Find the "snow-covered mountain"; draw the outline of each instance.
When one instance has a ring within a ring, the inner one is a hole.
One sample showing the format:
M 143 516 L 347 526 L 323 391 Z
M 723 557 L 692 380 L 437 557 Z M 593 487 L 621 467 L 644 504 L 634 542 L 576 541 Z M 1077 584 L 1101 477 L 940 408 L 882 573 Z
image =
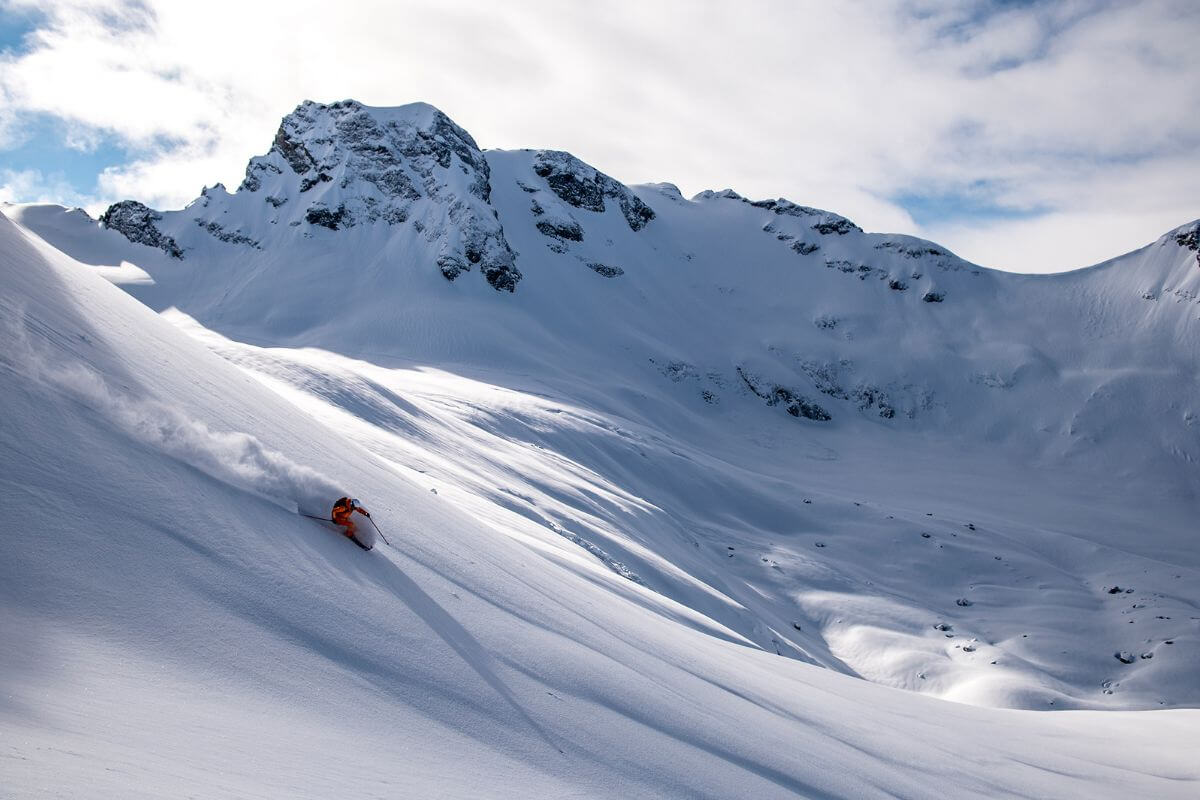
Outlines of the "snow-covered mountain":
M 1200 221 L 1181 227 L 1143 249 L 1079 272 L 1037 277 L 986 270 L 920 238 L 865 232 L 845 217 L 782 200 L 752 201 L 729 190 L 685 198 L 669 183 L 629 187 L 562 151 L 481 151 L 469 134 L 428 104 L 383 109 L 350 102 L 298 106 L 234 193 L 217 184 L 179 212 L 118 202 L 98 220 L 54 206 L 3 206 L 5 426 L 1 443 L 5 511 L 29 525 L 5 537 L 4 602 L 13 648 L 1 672 L 13 687 L 0 726 L 22 740 L 18 792 L 95 779 L 104 765 L 154 753 L 138 773 L 146 795 L 198 784 L 209 793 L 329 794 L 317 767 L 346 776 L 325 746 L 351 737 L 371 754 L 426 766 L 350 778 L 359 792 L 459 796 L 572 793 L 651 796 L 936 796 L 951 782 L 965 795 L 1065 796 L 1123 790 L 1187 797 L 1200 785 L 1187 743 L 1200 737 L 1200 527 Z M 341 491 L 360 495 L 398 548 L 363 554 L 294 512 L 322 514 Z M 213 781 L 215 727 L 233 749 L 260 738 L 255 719 L 280 738 L 266 779 L 247 770 Z M 168 707 L 185 724 L 157 742 Z M 112 735 L 97 720 L 125 711 Z M 53 753 L 68 739 L 77 761 Z

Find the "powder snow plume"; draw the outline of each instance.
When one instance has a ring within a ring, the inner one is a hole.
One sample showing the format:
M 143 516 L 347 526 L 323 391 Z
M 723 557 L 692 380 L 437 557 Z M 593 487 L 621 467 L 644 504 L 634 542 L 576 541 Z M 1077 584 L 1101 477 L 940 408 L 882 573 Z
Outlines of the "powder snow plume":
M 5 359 L 20 373 L 30 379 L 60 392 L 98 412 L 120 430 L 135 439 L 238 489 L 260 496 L 294 513 L 301 511 L 324 514 L 334 500 L 345 493 L 331 479 L 264 445 L 258 438 L 246 432 L 213 430 L 207 424 L 157 400 L 136 398 L 115 388 L 96 370 L 81 362 L 58 362 L 36 351 L 22 326 L 10 323 L 12 348 Z

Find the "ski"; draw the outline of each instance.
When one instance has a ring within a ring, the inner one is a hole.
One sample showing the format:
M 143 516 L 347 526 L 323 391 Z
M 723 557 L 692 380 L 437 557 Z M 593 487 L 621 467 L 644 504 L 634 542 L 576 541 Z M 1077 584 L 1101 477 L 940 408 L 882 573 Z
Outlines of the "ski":
M 365 551 L 370 551 L 374 547 L 365 544 L 356 537 L 346 535 L 339 526 L 332 522 L 332 520 L 301 512 L 296 512 L 301 516 L 327 524 L 335 529 L 346 538 L 351 540 L 354 544 Z

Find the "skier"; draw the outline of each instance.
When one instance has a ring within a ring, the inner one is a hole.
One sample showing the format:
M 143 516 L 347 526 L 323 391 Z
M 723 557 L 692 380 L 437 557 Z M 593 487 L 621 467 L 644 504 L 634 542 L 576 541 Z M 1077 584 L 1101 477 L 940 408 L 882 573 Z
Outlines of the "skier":
M 352 540 L 359 541 L 356 535 L 356 527 L 351 517 L 355 511 L 369 518 L 370 514 L 360 503 L 357 499 L 342 497 L 336 501 L 332 509 L 331 518 L 334 523 L 344 528 L 344 535 Z

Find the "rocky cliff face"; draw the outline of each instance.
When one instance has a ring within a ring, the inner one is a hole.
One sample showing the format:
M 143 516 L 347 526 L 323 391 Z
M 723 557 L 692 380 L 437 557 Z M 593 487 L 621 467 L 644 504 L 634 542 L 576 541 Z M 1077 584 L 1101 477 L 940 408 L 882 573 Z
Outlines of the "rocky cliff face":
M 231 194 L 217 183 L 181 212 L 158 212 L 132 200 L 113 205 L 101 221 L 136 243 L 158 248 L 174 258 L 185 259 L 189 250 L 207 247 L 212 239 L 228 245 L 267 250 L 293 244 L 296 238 L 322 240 L 333 232 L 372 230 L 378 255 L 401 269 L 435 268 L 450 282 L 476 269 L 495 290 L 514 292 L 523 276 L 492 197 L 492 169 L 473 138 L 435 107 L 420 103 L 394 108 L 372 108 L 350 100 L 326 105 L 307 100 L 283 119 L 267 153 L 251 159 L 237 191 Z M 566 252 L 570 242 L 582 242 L 586 228 L 575 215 L 580 211 L 603 213 L 610 205 L 619 211 L 632 233 L 640 232 L 656 217 L 655 211 L 627 187 L 564 151 L 535 151 L 522 187 L 531 194 L 529 212 L 537 228 L 557 252 Z M 601 264 L 597 272 L 609 278 L 620 274 L 622 268 Z M 363 247 L 354 245 L 355 259 L 362 258 Z
M 513 291 L 522 276 L 494 211 L 490 206 L 490 174 L 487 162 L 472 137 L 441 112 L 423 104 L 391 110 L 371 109 L 350 100 L 328 106 L 307 101 L 282 121 L 269 154 L 251 160 L 241 190 L 260 194 L 275 176 L 290 175 L 285 192 L 272 192 L 265 201 L 276 207 L 290 202 L 304 209 L 304 222 L 335 230 L 369 224 L 403 225 L 411 222 L 428 240 L 437 244 L 436 264 L 446 278 L 453 280 L 477 265 L 489 284 L 498 290 Z
M 128 200 L 111 205 L 100 218 L 100 222 L 106 227 L 120 233 L 132 242 L 160 249 L 173 258 L 182 258 L 182 251 L 172 237 L 164 235 L 155 224 L 163 219 L 163 215 L 136 201 Z
M 352 100 L 327 105 L 307 101 L 283 119 L 267 154 L 251 159 L 237 192 L 231 195 L 219 185 L 207 190 L 184 211 L 161 214 L 129 200 L 112 207 L 101 221 L 136 242 L 160 248 L 178 258 L 197 242 L 196 232 L 206 233 L 225 243 L 268 248 L 280 229 L 311 238 L 320 229 L 338 231 L 369 226 L 387 226 L 407 231 L 426 243 L 432 262 L 449 281 L 477 268 L 489 284 L 497 290 L 513 292 L 522 276 L 492 204 L 489 165 L 472 137 L 437 109 L 421 103 L 389 109 L 370 108 Z
M 605 211 L 605 198 L 609 199 L 618 205 L 631 230 L 638 231 L 645 227 L 655 216 L 655 212 L 631 192 L 628 188 L 566 152 L 542 150 L 536 153 L 533 164 L 535 173 L 546 180 L 551 190 L 561 199 L 573 207 L 600 212 Z

